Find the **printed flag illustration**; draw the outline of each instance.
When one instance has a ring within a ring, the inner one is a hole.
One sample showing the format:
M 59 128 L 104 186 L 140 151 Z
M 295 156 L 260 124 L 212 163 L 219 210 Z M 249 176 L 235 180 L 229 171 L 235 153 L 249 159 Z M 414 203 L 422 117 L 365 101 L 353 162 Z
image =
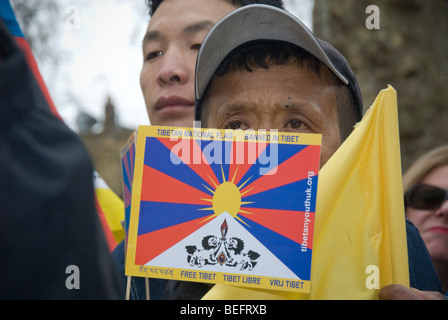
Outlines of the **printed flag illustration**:
M 280 291 L 250 289 L 220 285 L 215 285 L 203 299 L 377 299 L 378 289 L 393 283 L 409 286 L 409 275 L 401 173 L 396 92 L 391 86 L 380 92 L 374 103 L 349 137 L 320 171 L 316 218 L 311 289 L 309 294 Z
M 95 170 L 92 169 L 95 189 L 95 203 L 98 215 L 104 230 L 105 236 L 111 252 L 119 242 L 123 240 L 124 232 L 120 224 L 116 221 L 124 219 L 123 206 L 123 201 L 109 187 Z M 42 77 L 30 46 L 23 33 L 17 20 L 9 0 L 0 0 L 0 17 L 3 19 L 17 44 L 23 51 L 26 57 L 27 61 L 52 113 L 63 122 L 63 120 L 58 112 Z
M 321 135 L 311 134 L 296 134 L 206 129 L 174 129 L 142 126 L 138 128 L 137 143 L 126 266 L 127 275 L 238 285 L 251 287 L 279 289 L 298 292 L 307 292 L 309 288 L 313 247 L 314 220 L 320 155 Z
M 136 131 L 130 137 L 124 146 L 121 151 L 122 177 L 123 196 L 124 206 L 124 231 L 125 249 L 127 246 L 127 241 L 129 229 L 129 225 L 131 210 L 132 192 L 132 188 L 134 176 L 135 153 L 136 151 Z

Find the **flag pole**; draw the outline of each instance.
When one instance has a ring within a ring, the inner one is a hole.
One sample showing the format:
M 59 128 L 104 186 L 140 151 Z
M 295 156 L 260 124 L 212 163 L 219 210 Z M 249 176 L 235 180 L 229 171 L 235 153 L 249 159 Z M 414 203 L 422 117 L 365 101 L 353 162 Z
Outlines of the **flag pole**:
M 131 277 L 133 276 L 128 276 L 127 279 L 126 294 L 126 295 L 125 299 L 128 300 L 129 300 L 130 294 L 130 289 Z
M 150 300 L 150 293 L 149 282 L 149 278 L 145 277 L 146 293 L 146 300 Z

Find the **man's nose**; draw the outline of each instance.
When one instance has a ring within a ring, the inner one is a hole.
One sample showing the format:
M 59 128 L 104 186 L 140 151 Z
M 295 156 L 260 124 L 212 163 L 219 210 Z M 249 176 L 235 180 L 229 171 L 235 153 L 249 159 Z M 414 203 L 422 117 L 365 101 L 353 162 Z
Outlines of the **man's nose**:
M 187 82 L 189 77 L 188 70 L 185 59 L 181 49 L 176 48 L 172 48 L 166 52 L 163 56 L 162 63 L 157 78 L 158 83 L 162 86 L 169 84 L 183 84 Z

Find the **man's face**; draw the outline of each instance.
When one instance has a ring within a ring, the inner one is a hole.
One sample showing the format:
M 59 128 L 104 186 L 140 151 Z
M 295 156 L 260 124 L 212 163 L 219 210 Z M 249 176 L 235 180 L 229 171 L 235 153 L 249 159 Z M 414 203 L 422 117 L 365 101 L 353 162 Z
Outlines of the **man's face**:
M 336 101 L 338 87 L 332 84 L 330 70 L 323 68 L 320 76 L 306 66 L 302 67 L 293 62 L 285 64 L 272 66 L 268 69 L 258 68 L 250 72 L 241 72 L 229 73 L 221 77 L 215 77 L 204 102 L 204 111 L 203 118 L 207 127 L 222 129 L 267 129 L 276 129 L 280 132 L 322 133 L 323 137 L 321 153 L 321 168 L 340 146 L 340 139 Z
M 195 64 L 199 48 L 206 34 L 217 21 L 225 15 L 236 8 L 224 0 L 164 0 L 151 18 L 143 43 L 143 55 L 144 61 L 140 77 L 140 82 L 151 124 L 155 125 L 180 126 L 192 127 L 194 116 L 194 80 Z

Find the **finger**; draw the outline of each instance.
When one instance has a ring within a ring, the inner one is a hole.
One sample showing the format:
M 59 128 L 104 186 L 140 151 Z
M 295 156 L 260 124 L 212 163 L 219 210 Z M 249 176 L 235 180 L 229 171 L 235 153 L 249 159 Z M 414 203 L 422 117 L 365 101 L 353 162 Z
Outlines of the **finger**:
M 395 284 L 391 284 L 384 287 L 379 291 L 378 298 L 381 300 L 423 300 L 423 298 L 418 294 L 417 294 L 415 290 L 408 288 L 402 285 Z

